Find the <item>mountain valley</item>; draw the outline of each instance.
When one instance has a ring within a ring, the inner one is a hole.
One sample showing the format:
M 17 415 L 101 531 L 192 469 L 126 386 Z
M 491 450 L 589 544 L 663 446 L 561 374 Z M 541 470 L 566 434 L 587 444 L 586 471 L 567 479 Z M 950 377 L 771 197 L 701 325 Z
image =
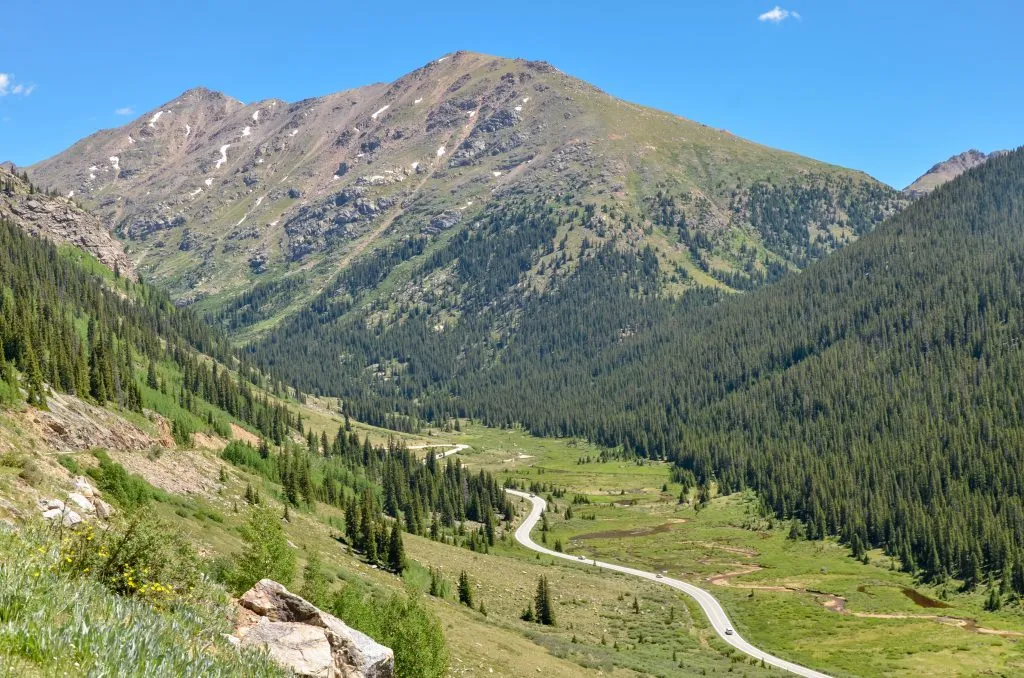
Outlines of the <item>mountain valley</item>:
M 747 141 L 729 132 L 615 97 L 546 63 L 456 50 L 395 79 L 297 101 L 247 102 L 198 86 L 117 128 L 100 130 L 28 168 L 0 162 L 0 672 L 15 675 L 167 675 L 431 678 L 486 675 L 645 676 L 1011 676 L 1024 670 L 1024 150 L 966 152 L 939 163 L 900 192 L 866 174 Z M 776 6 L 760 23 L 802 18 Z M 1 78 L 0 97 L 17 93 Z

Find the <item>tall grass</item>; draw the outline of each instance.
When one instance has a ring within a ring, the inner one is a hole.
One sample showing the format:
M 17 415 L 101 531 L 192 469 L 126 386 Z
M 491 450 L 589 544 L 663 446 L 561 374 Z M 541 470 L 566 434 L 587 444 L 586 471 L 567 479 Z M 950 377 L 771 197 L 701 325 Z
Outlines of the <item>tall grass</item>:
M 29 526 L 20 533 L 0 534 L 0 674 L 11 675 L 139 676 L 236 676 L 257 677 L 285 675 L 265 654 L 234 649 L 221 635 L 230 631 L 229 602 L 223 591 L 211 586 L 202 595 L 158 607 L 142 599 L 118 595 L 91 578 L 74 576 L 61 569 L 60 537 L 51 529 Z

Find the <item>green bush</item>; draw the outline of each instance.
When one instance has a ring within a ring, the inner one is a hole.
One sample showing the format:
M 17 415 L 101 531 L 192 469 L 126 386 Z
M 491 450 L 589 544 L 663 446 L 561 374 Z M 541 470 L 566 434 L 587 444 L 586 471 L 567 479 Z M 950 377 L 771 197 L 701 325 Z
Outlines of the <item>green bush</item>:
M 133 509 L 148 504 L 155 496 L 154 488 L 140 476 L 128 473 L 124 467 L 110 459 L 106 452 L 102 450 L 94 450 L 93 455 L 99 460 L 99 465 L 88 469 L 87 473 L 96 481 L 97 487 L 120 506 L 126 509 Z
M 12 406 L 20 402 L 21 398 L 20 392 L 18 386 L 17 374 L 14 365 L 0 357 L 0 407 L 7 407 Z
M 191 596 L 201 580 L 198 556 L 192 546 L 168 525 L 156 519 L 137 515 L 126 521 L 114 523 L 102 530 L 88 523 L 73 532 L 65 532 L 59 544 L 59 566 L 61 571 L 71 575 L 93 578 L 116 594 L 145 597 L 154 601 L 171 602 Z
M 228 583 L 239 594 L 249 589 L 258 581 L 264 578 L 272 579 L 285 586 L 289 585 L 293 579 L 296 565 L 295 551 L 288 544 L 278 513 L 269 507 L 255 506 L 250 509 L 248 520 L 242 529 L 242 535 L 245 545 L 227 576 Z
M 354 584 L 349 584 L 334 596 L 330 608 L 331 612 L 351 626 L 365 633 L 395 651 L 396 678 L 440 678 L 446 674 L 449 662 L 449 655 L 439 619 L 425 607 L 419 595 L 411 590 L 405 595 L 392 595 L 381 601 L 365 593 L 364 589 Z
M 58 463 L 72 474 L 75 475 L 79 475 L 83 472 L 81 466 L 72 454 L 62 454 L 57 457 Z

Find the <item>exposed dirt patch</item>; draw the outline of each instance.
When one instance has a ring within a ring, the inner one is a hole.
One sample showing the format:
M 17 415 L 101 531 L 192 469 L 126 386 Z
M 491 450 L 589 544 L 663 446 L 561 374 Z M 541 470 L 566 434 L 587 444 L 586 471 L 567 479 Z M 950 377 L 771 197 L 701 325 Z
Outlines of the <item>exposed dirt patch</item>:
M 838 596 L 830 595 L 825 597 L 822 601 L 824 607 L 832 611 L 842 614 L 846 613 L 845 604 L 846 606 L 846 600 Z
M 118 451 L 111 451 L 109 456 L 131 472 L 141 476 L 154 486 L 171 493 L 183 495 L 204 495 L 209 496 L 215 494 L 219 486 L 217 480 L 220 466 L 218 462 L 197 451 L 168 450 L 157 454 L 143 454 Z
M 721 586 L 737 586 L 741 588 L 752 588 L 752 585 L 735 585 L 730 580 L 734 578 L 757 572 L 763 569 L 760 565 L 756 565 L 745 566 L 740 569 L 729 572 L 713 575 L 706 579 L 710 584 Z M 787 590 L 783 587 L 777 587 L 781 590 Z M 759 589 L 764 587 L 755 587 Z
M 234 423 L 230 424 L 233 439 L 247 443 L 255 447 L 259 445 L 260 440 L 258 436 L 238 425 Z
M 228 442 L 218 436 L 204 433 L 195 433 L 193 436 L 194 446 L 198 449 L 217 451 L 222 450 Z

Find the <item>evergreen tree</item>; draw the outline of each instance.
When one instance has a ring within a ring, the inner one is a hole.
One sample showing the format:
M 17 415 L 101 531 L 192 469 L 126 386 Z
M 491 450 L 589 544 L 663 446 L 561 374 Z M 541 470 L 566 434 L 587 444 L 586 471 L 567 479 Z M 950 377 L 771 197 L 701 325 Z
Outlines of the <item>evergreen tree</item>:
M 460 572 L 458 580 L 458 587 L 457 587 L 459 603 L 471 608 L 473 607 L 473 596 L 471 586 L 468 575 L 465 570 Z

